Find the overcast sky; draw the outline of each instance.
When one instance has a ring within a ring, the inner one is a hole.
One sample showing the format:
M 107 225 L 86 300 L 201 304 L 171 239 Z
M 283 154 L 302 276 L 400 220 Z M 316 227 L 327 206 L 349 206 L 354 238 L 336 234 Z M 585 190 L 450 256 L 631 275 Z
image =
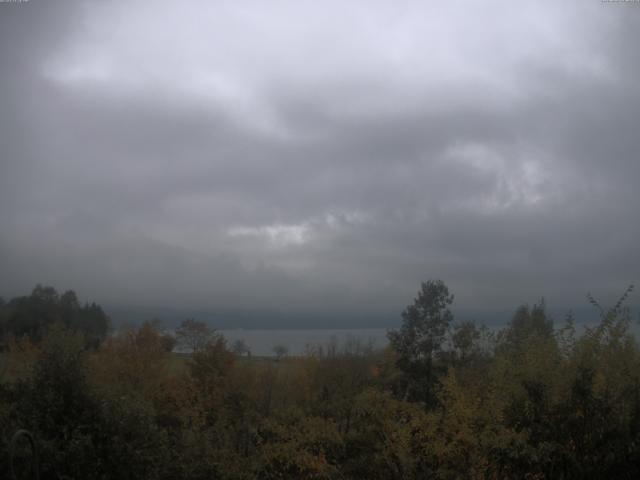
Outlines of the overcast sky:
M 164 0 L 32 1 L 0 5 L 0 296 L 24 295 L 38 282 L 76 290 L 80 297 L 104 303 L 231 308 L 361 312 L 400 308 L 412 300 L 422 279 L 443 278 L 462 307 L 509 307 L 545 296 L 551 305 L 583 304 L 586 291 L 610 302 L 640 273 L 640 3 L 581 1 L 244 1 Z

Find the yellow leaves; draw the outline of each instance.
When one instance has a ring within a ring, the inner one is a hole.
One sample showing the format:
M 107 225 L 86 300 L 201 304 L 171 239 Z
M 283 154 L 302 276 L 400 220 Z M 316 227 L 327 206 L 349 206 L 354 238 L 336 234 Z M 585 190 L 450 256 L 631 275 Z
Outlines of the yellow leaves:
M 0 365 L 0 381 L 5 382 L 12 382 L 21 379 L 25 379 L 31 375 L 33 367 L 40 353 L 40 348 L 36 345 L 26 336 L 18 338 L 10 335 L 7 341 L 7 348 L 6 352 L 0 354 L 2 361 Z
M 261 433 L 262 443 L 261 447 L 260 478 L 269 479 L 327 479 L 335 477 L 336 469 L 330 462 L 328 457 L 335 457 L 342 446 L 342 440 L 334 423 L 318 417 L 303 417 L 286 424 L 275 421 L 268 421 L 263 425 Z
M 402 478 L 410 476 L 417 462 L 423 458 L 419 451 L 422 428 L 425 423 L 424 410 L 417 405 L 395 399 L 387 393 L 374 389 L 367 389 L 357 396 L 354 407 L 352 428 L 350 434 L 344 438 L 348 449 L 352 449 L 359 455 L 352 459 L 362 478 Z
M 169 355 L 164 348 L 162 339 L 158 331 L 150 323 L 145 323 L 140 328 L 124 331 L 106 340 L 100 350 L 91 356 L 89 363 L 91 373 L 90 378 L 97 384 L 111 389 L 116 388 L 122 391 L 150 396 L 167 375 L 167 363 Z
M 335 467 L 330 466 L 323 454 L 313 454 L 300 449 L 293 443 L 269 444 L 264 447 L 260 464 L 260 478 L 266 480 L 280 480 L 291 479 L 310 480 L 331 479 L 335 473 Z
M 173 425 L 186 430 L 195 428 L 198 429 L 204 425 L 204 419 L 206 410 L 202 404 L 198 389 L 194 383 L 190 379 L 185 376 L 179 377 L 171 377 L 164 379 L 160 388 L 155 391 L 151 399 L 156 407 L 157 415 Z
M 462 385 L 459 381 L 455 370 L 451 367 L 442 379 L 438 396 L 441 407 L 422 417 L 420 421 L 414 424 L 413 440 L 415 449 L 420 452 L 424 462 L 433 466 L 436 478 L 450 479 L 465 478 L 483 478 L 489 460 L 483 456 L 485 451 L 481 446 L 482 439 L 493 437 L 492 431 L 496 421 L 484 412 L 480 392 L 470 385 Z
M 226 349 L 226 343 L 222 337 L 217 337 L 216 340 L 208 343 L 199 351 L 193 354 L 189 363 L 190 374 L 196 382 L 205 391 L 214 390 L 219 387 L 231 371 L 235 361 L 235 354 Z

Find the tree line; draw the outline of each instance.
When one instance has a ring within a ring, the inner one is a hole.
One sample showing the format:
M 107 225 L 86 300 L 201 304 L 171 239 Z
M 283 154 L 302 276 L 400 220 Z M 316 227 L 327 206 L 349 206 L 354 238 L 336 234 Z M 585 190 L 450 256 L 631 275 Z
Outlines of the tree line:
M 39 342 L 51 326 L 57 323 L 63 325 L 68 329 L 81 333 L 87 346 L 98 347 L 107 336 L 109 329 L 109 319 L 101 307 L 93 302 L 81 304 L 73 290 L 69 290 L 61 294 L 53 287 L 46 287 L 38 284 L 28 296 L 15 297 L 6 303 L 0 296 L 0 346 L 6 345 L 7 339 L 11 337 L 18 338 L 26 337 L 35 342 Z
M 505 328 L 495 332 L 470 322 L 457 322 L 450 309 L 455 298 L 441 280 L 423 282 L 414 301 L 403 310 L 401 327 L 389 332 L 389 346 L 380 351 L 354 340 L 342 345 L 316 346 L 302 356 L 281 356 L 277 359 L 244 356 L 245 349 L 231 348 L 223 337 L 194 319 L 185 320 L 178 331 L 177 341 L 191 344 L 192 355 L 172 354 L 173 345 L 153 321 L 111 336 L 96 327 L 98 317 L 77 313 L 88 306 L 66 309 L 68 302 L 47 288 L 36 287 L 29 300 L 10 301 L 0 306 L 4 348 L 0 373 L 0 468 L 7 470 L 11 434 L 22 427 L 32 432 L 39 443 L 42 478 L 103 479 L 443 479 L 560 479 L 637 478 L 640 473 L 640 351 L 631 331 L 632 314 L 625 305 L 631 286 L 612 308 L 605 309 L 590 295 L 588 299 L 600 313 L 600 323 L 580 332 L 572 315 L 556 326 L 547 313 L 544 302 L 519 306 Z M 17 465 L 29 469 L 28 452 L 19 451 Z

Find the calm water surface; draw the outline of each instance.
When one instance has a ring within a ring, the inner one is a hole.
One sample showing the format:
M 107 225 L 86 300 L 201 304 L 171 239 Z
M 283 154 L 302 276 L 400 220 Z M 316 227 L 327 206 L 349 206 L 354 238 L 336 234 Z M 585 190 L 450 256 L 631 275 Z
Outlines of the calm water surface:
M 290 355 L 301 355 L 311 346 L 337 344 L 339 348 L 349 342 L 355 340 L 359 341 L 363 344 L 372 344 L 375 349 L 384 348 L 388 342 L 386 335 L 387 329 L 338 329 L 276 330 L 230 329 L 218 330 L 227 340 L 231 348 L 236 340 L 244 340 L 253 355 L 265 356 L 274 354 L 273 347 L 277 345 L 286 347 Z

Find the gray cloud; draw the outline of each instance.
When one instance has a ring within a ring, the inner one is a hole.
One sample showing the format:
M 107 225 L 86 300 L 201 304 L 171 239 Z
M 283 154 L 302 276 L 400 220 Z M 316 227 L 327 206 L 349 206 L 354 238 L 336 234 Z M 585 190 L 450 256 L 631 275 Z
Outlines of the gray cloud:
M 542 296 L 561 306 L 578 302 L 589 289 L 610 300 L 637 276 L 639 147 L 638 127 L 640 58 L 634 53 L 640 9 L 632 4 L 538 2 L 534 4 L 450 2 L 446 4 L 354 2 L 278 2 L 274 4 L 225 2 L 31 2 L 0 5 L 0 66 L 3 72 L 0 123 L 0 293 L 19 295 L 39 281 L 77 290 L 81 295 L 112 303 L 193 305 L 199 308 L 291 309 L 312 314 L 331 310 L 366 316 L 367 312 L 399 309 L 412 298 L 420 280 L 438 277 L 448 282 L 463 307 L 510 306 Z

